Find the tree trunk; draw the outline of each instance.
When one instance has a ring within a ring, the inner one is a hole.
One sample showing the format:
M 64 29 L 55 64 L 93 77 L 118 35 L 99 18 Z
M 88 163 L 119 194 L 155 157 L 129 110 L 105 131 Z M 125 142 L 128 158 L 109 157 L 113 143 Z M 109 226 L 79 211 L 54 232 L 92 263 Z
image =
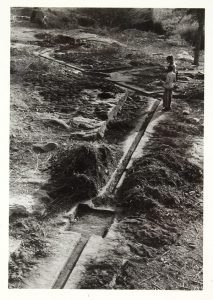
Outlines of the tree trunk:
M 204 23 L 204 11 L 202 10 L 201 12 L 201 9 L 198 13 L 198 22 L 199 24 L 197 34 L 195 49 L 194 54 L 194 64 L 198 66 L 199 64 L 199 60 L 201 44 L 202 37 L 203 33 Z

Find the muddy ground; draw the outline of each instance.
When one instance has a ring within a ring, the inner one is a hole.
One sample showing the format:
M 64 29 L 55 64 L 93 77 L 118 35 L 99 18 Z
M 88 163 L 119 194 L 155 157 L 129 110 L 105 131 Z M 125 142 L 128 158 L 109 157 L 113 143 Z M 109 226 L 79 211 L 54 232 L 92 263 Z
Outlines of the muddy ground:
M 85 30 L 71 30 L 67 32 L 60 30 L 46 30 L 31 28 L 26 24 L 11 27 L 11 107 L 10 130 L 10 183 L 11 207 L 19 207 L 19 210 L 11 210 L 10 225 L 11 254 L 9 264 L 9 288 L 23 288 L 26 278 L 31 276 L 38 265 L 41 258 L 46 257 L 51 253 L 52 240 L 68 224 L 71 231 L 73 225 L 63 216 L 74 204 L 97 195 L 99 191 L 108 181 L 125 150 L 126 142 L 141 118 L 149 109 L 152 98 L 160 100 L 162 96 L 161 80 L 164 76 L 163 70 L 166 56 L 172 51 L 176 56 L 180 72 L 179 81 L 175 90 L 172 112 L 165 113 L 157 112 L 159 118 L 153 130 L 147 133 L 147 142 L 142 152 L 139 145 L 136 157 L 127 171 L 125 179 L 115 194 L 94 203 L 94 205 L 114 206 L 116 214 L 114 221 L 101 245 L 97 247 L 96 258 L 92 257 L 84 266 L 85 270 L 76 286 L 80 288 L 121 289 L 184 289 L 189 290 L 202 289 L 202 158 L 204 80 L 202 56 L 200 69 L 192 68 L 191 49 L 186 43 L 150 33 L 133 30 L 126 30 L 120 35 L 112 33 L 104 38 L 97 34 L 93 35 Z M 126 90 L 115 83 L 131 84 L 145 90 L 145 95 L 129 89 L 128 97 L 113 120 L 108 121 L 110 111 L 125 94 Z M 42 51 L 63 62 L 73 64 L 90 72 L 84 73 L 58 64 L 38 56 Z M 108 122 L 104 134 L 99 134 L 104 122 Z M 100 76 L 91 72 L 103 72 Z

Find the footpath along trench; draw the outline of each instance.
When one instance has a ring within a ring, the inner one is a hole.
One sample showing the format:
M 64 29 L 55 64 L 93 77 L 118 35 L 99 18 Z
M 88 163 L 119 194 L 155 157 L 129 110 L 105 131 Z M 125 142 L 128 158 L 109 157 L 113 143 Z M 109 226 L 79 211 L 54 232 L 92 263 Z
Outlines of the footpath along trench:
M 112 194 L 115 189 L 132 156 L 134 154 L 141 137 L 145 132 L 146 127 L 155 113 L 154 118 L 160 114 L 159 110 L 155 114 L 159 101 L 149 97 L 154 94 L 150 92 L 144 96 L 146 104 L 151 103 L 151 112 L 149 105 L 141 120 L 137 121 L 137 125 L 122 143 L 124 152 L 123 159 L 121 159 L 117 169 L 111 177 L 106 189 L 103 188 L 101 193 L 90 201 L 85 201 L 74 208 L 71 214 L 74 218 L 74 222 L 67 226 L 64 232 L 59 239 L 58 245 L 62 244 L 66 245 L 63 257 L 59 255 L 61 251 L 56 252 L 54 256 L 45 262 L 44 260 L 41 267 L 39 265 L 34 280 L 33 273 L 30 279 L 25 281 L 25 286 L 29 288 L 34 287 L 39 288 L 44 285 L 54 288 L 72 288 L 78 285 L 77 281 L 82 277 L 82 271 L 88 263 L 88 259 L 94 258 L 102 247 L 105 239 L 112 235 L 112 231 L 108 233 L 111 223 L 113 229 L 116 225 L 117 219 L 116 213 L 120 210 L 117 207 L 115 211 L 116 203 L 105 205 L 109 199 L 105 199 L 104 192 L 110 192 L 112 198 Z M 49 273 L 54 274 L 51 282 L 42 278 L 42 276 L 51 277 Z M 161 93 L 156 85 L 156 92 L 157 98 L 161 98 Z M 135 90 L 142 94 L 148 90 L 139 88 Z M 58 264 L 54 262 L 55 268 L 51 270 L 52 261 L 57 261 L 56 256 L 58 256 Z M 109 285 L 109 288 L 114 286 L 116 280 L 112 281 L 114 277 Z M 70 239 L 70 244 L 63 242 Z M 126 96 L 128 101 L 131 94 Z M 147 139 L 146 135 L 146 141 L 148 142 L 152 136 Z M 95 244 L 97 245 L 97 249 L 93 249 Z M 158 121 L 166 115 L 157 119 Z M 105 249 L 103 255 L 107 249 L 107 244 Z M 109 131 L 106 130 L 106 137 Z M 156 100 L 156 104 L 152 105 Z M 97 226 L 98 222 L 101 226 Z M 120 265 L 125 264 L 125 261 Z M 154 123 L 156 126 L 156 119 Z M 112 209 L 109 209 L 111 205 Z M 115 244 L 119 241 L 114 242 Z

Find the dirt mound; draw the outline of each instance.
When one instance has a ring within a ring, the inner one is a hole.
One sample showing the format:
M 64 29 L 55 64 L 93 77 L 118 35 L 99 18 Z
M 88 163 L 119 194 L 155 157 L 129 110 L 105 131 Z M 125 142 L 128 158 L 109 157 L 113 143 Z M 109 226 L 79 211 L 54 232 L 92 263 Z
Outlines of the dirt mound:
M 117 93 L 123 91 L 110 82 L 107 82 L 101 78 L 96 78 L 96 80 L 92 77 L 87 76 L 81 77 L 75 79 L 70 77 L 64 76 L 66 74 L 65 71 L 61 71 L 56 69 L 51 69 L 51 73 L 38 74 L 32 71 L 28 72 L 24 75 L 24 79 L 27 83 L 31 83 L 34 85 L 38 85 L 40 89 L 39 90 L 41 95 L 46 99 L 52 98 L 51 100 L 55 99 L 58 103 L 59 101 L 64 102 L 63 99 L 69 100 L 73 95 L 78 94 L 84 89 L 99 89 L 104 92 L 110 92 Z M 41 66 L 43 71 L 43 63 Z
M 31 41 L 31 44 L 35 44 L 40 46 L 43 47 L 52 47 L 60 45 L 68 45 L 74 47 L 74 46 L 77 47 L 81 45 L 80 41 L 73 38 L 67 35 L 57 34 L 59 35 L 54 35 L 47 33 L 37 33 L 39 34 L 35 34 L 35 37 L 39 39 L 39 41 Z
M 146 146 L 147 152 L 142 158 L 135 160 L 126 177 L 116 196 L 116 201 L 121 208 L 123 212 L 118 223 L 119 231 L 128 243 L 131 252 L 135 259 L 147 259 L 160 255 L 168 249 L 172 244 L 176 243 L 188 224 L 202 218 L 202 209 L 201 192 L 203 177 L 201 168 L 188 161 L 187 150 L 192 146 L 193 136 L 195 133 L 191 131 L 191 123 L 187 121 L 187 117 L 182 115 L 182 103 L 176 104 L 176 114 L 172 116 L 173 124 L 171 121 L 168 129 L 168 122 L 162 121 L 158 125 L 153 134 L 154 138 L 149 141 Z M 200 133 L 198 124 L 193 130 Z
M 115 163 L 111 147 L 105 144 L 85 143 L 79 143 L 59 150 L 56 155 L 52 159 L 50 168 L 52 185 L 56 186 L 56 190 L 52 192 L 52 197 L 57 198 L 59 197 L 68 200 L 70 204 L 76 201 L 80 201 L 95 196 L 100 188 L 105 184 L 108 178 L 110 171 Z
M 41 39 L 49 39 L 53 36 L 51 34 L 47 33 L 38 33 L 34 35 L 36 38 Z
M 176 150 L 169 148 L 171 149 L 163 149 L 161 150 L 159 149 L 158 153 L 153 153 L 153 155 L 147 155 L 144 160 L 142 165 L 150 165 L 149 159 L 150 160 L 157 160 L 162 164 L 174 172 L 178 175 L 180 179 L 178 180 L 184 180 L 186 185 L 186 182 L 195 183 L 201 183 L 202 181 L 202 173 L 199 167 L 189 162 L 186 157 L 184 157 L 178 154 Z M 175 176 L 172 177 L 175 178 Z
M 125 233 L 130 235 L 131 237 L 131 234 L 129 234 L 134 230 L 134 226 L 137 232 L 138 233 L 132 234 L 132 239 L 134 241 L 135 241 L 135 237 L 138 241 L 138 242 L 143 241 L 143 245 L 144 244 L 149 247 L 156 248 L 163 247 L 161 246 L 172 244 L 175 240 L 178 234 L 174 231 L 170 231 L 157 224 L 152 220 L 147 219 L 143 221 L 145 222 L 135 223 L 133 227 L 133 225 L 126 227 L 126 231 Z M 146 256 L 148 255 L 143 255 Z
M 198 99 L 203 100 L 204 98 L 204 80 L 196 80 L 195 82 L 188 84 L 187 89 L 184 87 L 183 89 L 179 88 L 179 92 L 177 96 L 174 96 L 174 98 L 183 99 L 188 99 L 186 100 L 194 99 Z
M 99 71 L 111 71 L 115 69 L 124 68 L 129 66 L 128 62 L 123 57 L 122 59 L 121 54 L 117 49 L 117 48 L 110 46 L 105 46 L 105 49 L 98 51 L 92 50 L 94 51 L 87 51 L 91 44 L 85 44 L 85 51 L 82 47 L 81 51 L 69 53 L 55 53 L 53 57 L 59 60 L 63 60 L 64 62 L 71 63 L 75 64 L 85 69 L 91 70 L 91 69 Z M 113 50 L 116 53 L 112 53 Z M 116 50 L 113 49 L 115 48 Z
M 114 275 L 118 269 L 119 268 L 119 264 L 114 260 L 110 260 L 110 257 L 106 260 L 103 259 L 99 262 L 95 262 L 97 261 L 92 260 L 90 265 L 88 265 L 86 271 L 88 275 L 85 279 L 84 277 L 82 281 L 80 284 L 80 289 L 108 289 L 110 284 L 113 280 Z
M 23 77 L 22 81 L 26 85 L 36 87 L 40 96 L 42 97 L 45 105 L 37 105 L 34 109 L 39 112 L 43 113 L 46 108 L 47 113 L 58 111 L 64 113 L 69 113 L 75 116 L 80 112 L 82 117 L 90 118 L 94 117 L 94 111 L 95 107 L 94 102 L 91 101 L 93 96 L 93 90 L 100 90 L 100 92 L 111 92 L 115 94 L 123 92 L 121 88 L 116 87 L 113 83 L 107 81 L 101 78 L 96 78 L 94 81 L 94 77 L 80 75 L 75 77 L 70 75 L 69 70 L 60 69 L 53 65 L 49 66 L 49 70 L 46 71 L 48 63 L 36 61 L 26 70 L 22 70 Z M 85 89 L 91 90 L 91 94 L 86 99 L 82 92 Z M 107 105 L 98 105 L 102 110 L 107 109 Z M 16 70 L 20 73 L 20 68 L 17 67 L 17 63 L 15 63 Z M 27 68 L 23 65 L 22 69 Z M 48 106 L 45 108 L 46 103 Z M 47 104 L 51 102 L 51 105 Z
M 202 183 L 202 173 L 199 167 L 191 163 L 185 158 L 175 153 L 175 151 L 170 149 L 167 151 L 163 150 L 155 152 L 151 155 L 147 155 L 140 159 L 136 160 L 133 165 L 124 181 L 124 183 L 118 193 L 119 203 L 126 208 L 136 210 L 146 210 L 162 204 L 168 207 L 172 207 L 181 203 L 184 203 L 184 196 L 178 192 L 179 188 L 184 186 L 187 191 L 188 186 L 192 184 L 194 185 Z

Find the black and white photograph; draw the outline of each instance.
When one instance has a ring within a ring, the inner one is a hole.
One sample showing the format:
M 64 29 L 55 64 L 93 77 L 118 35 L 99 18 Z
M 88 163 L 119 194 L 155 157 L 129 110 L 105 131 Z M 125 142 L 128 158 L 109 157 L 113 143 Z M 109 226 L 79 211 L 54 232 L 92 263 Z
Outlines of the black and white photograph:
M 72 289 L 107 290 L 154 290 L 203 291 L 203 166 L 205 47 L 205 8 L 186 8 L 146 8 L 141 1 L 141 7 L 53 7 L 16 6 L 10 7 L 10 105 L 9 152 L 9 222 L 8 289 Z

